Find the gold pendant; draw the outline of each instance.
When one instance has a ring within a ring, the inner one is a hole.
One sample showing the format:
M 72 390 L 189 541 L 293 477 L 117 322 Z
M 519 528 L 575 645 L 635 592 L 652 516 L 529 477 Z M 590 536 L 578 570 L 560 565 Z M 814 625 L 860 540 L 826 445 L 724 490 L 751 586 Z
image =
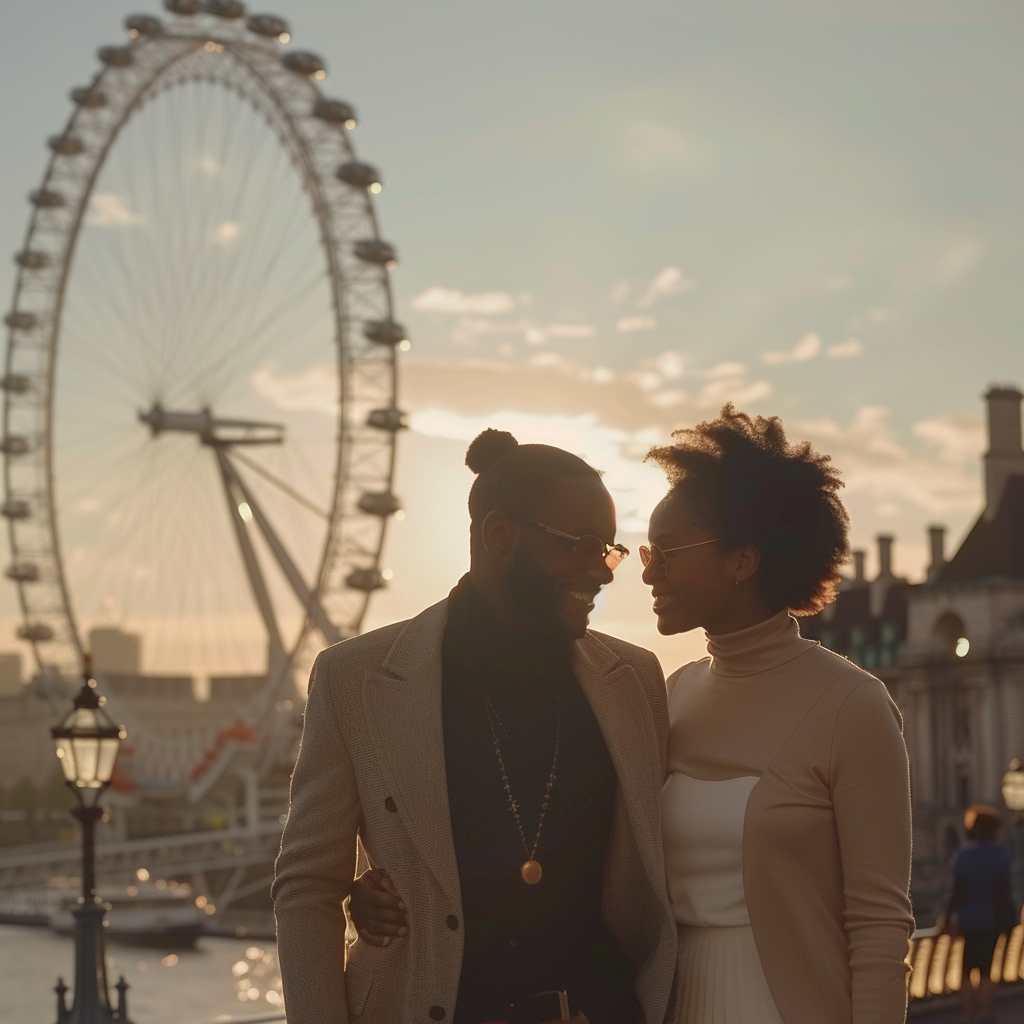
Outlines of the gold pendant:
M 520 874 L 524 882 L 528 885 L 535 885 L 542 879 L 542 867 L 536 860 L 530 859 L 523 863 L 520 869 Z

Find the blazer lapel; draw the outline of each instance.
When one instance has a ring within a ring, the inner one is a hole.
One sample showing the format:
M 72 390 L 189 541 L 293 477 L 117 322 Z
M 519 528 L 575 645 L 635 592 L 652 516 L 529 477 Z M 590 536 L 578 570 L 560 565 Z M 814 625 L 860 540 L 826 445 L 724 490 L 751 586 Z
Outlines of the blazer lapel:
M 442 645 L 447 616 L 447 599 L 421 613 L 404 629 L 378 671 L 368 672 L 363 689 L 364 707 L 382 755 L 382 765 L 399 815 L 425 864 L 456 906 L 462 903 L 449 813 L 442 717 Z
M 634 669 L 622 661 L 596 638 L 589 635 L 576 643 L 573 661 L 575 674 L 599 724 L 616 771 L 618 784 L 623 795 L 635 841 L 655 891 L 661 891 L 664 885 L 664 870 L 661 851 L 659 797 L 663 782 L 662 758 L 653 715 Z

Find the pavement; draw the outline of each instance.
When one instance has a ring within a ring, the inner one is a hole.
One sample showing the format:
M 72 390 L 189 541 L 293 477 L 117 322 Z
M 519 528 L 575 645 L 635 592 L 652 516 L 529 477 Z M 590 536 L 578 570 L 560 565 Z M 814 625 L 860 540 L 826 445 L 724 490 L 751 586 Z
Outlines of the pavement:
M 926 1003 L 912 1004 L 908 1018 L 908 1024 L 962 1024 L 963 1019 L 960 1014 L 959 997 L 945 997 Z M 1024 1024 L 1024 987 L 1019 988 L 1015 986 L 1014 990 L 999 993 L 995 1009 L 995 1024 Z

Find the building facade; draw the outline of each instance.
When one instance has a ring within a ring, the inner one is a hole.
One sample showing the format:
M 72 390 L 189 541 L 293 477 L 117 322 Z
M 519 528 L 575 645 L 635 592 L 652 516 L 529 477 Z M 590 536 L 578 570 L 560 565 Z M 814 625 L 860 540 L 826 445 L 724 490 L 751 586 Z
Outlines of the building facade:
M 933 916 L 948 859 L 961 840 L 963 810 L 974 801 L 1001 807 L 1000 782 L 1011 758 L 1024 758 L 1024 452 L 1021 445 L 1021 391 L 1011 387 L 994 387 L 987 393 L 989 442 L 985 460 L 985 507 L 958 550 L 946 560 L 942 527 L 930 527 L 932 559 L 925 581 L 916 585 L 892 575 L 892 537 L 879 537 L 880 573 L 873 581 L 864 577 L 862 552 L 856 558 L 857 570 L 833 605 L 803 623 L 804 632 L 882 678 L 902 713 L 910 761 L 914 822 L 914 907 L 922 923 Z

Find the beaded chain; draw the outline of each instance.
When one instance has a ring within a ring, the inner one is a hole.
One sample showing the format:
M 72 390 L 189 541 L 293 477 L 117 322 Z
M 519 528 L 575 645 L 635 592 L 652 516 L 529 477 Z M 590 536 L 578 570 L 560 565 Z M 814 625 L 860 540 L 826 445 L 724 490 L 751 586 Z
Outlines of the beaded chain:
M 500 746 L 496 724 L 507 737 L 508 733 L 501 723 L 489 696 L 486 700 L 486 709 L 494 747 L 503 785 L 527 859 L 520 869 L 520 874 L 525 884 L 532 885 L 540 881 L 542 874 L 542 868 L 535 858 L 547 811 L 555 779 L 559 754 L 561 725 L 560 700 L 557 714 L 554 750 L 550 771 L 546 784 L 536 832 L 532 845 L 528 845 L 520 813 L 520 805 L 513 794 L 504 758 Z

